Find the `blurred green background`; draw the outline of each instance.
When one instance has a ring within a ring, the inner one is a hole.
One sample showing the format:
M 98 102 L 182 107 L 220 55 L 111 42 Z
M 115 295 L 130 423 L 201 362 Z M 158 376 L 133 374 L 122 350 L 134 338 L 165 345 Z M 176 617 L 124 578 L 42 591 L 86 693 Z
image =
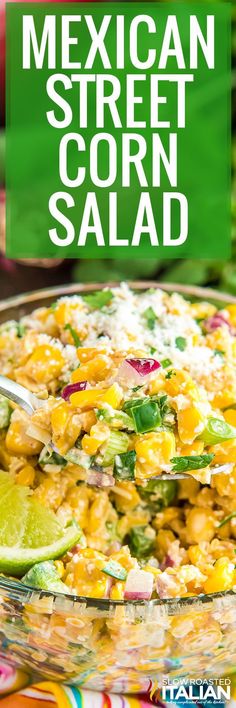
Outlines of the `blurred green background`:
M 26 265 L 7 261 L 0 252 L 0 297 L 2 298 L 15 293 L 64 282 L 82 282 L 95 281 L 104 282 L 108 280 L 137 279 L 151 279 L 161 281 L 200 285 L 209 285 L 236 294 L 236 4 L 234 0 L 232 7 L 232 143 L 232 197 L 231 201 L 232 217 L 231 227 L 232 233 L 232 256 L 229 262 L 202 260 L 199 252 L 199 260 L 176 260 L 172 261 L 158 260 L 122 260 L 101 260 L 65 261 L 58 264 L 45 262 L 38 265 L 30 262 Z M 0 235 L 1 227 L 4 180 L 4 132 L 3 129 L 0 133 Z M 218 0 L 212 0 L 213 3 Z

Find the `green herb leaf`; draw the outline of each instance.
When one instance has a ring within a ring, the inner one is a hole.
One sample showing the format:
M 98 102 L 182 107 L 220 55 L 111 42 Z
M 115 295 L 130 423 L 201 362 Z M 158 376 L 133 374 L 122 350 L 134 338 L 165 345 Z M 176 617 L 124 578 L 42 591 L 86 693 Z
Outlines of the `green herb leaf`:
M 185 337 L 179 336 L 177 338 L 176 336 L 175 343 L 176 347 L 181 351 L 183 351 L 185 350 L 187 345 L 187 341 Z
M 193 470 L 200 469 L 204 468 L 208 466 L 212 460 L 215 454 L 204 454 L 202 455 L 181 456 L 172 458 L 171 461 L 173 464 L 172 471 L 177 472 L 185 472 Z
M 157 319 L 157 317 L 152 307 L 148 307 L 143 313 L 143 317 L 145 318 L 147 323 L 147 327 L 152 331 L 154 330 Z
M 22 338 L 25 334 L 26 330 L 25 326 L 20 322 L 18 322 L 17 325 L 17 336 L 18 338 Z
M 92 310 L 101 309 L 105 306 L 109 304 L 113 298 L 114 297 L 112 291 L 108 289 L 109 290 L 103 290 L 99 291 L 86 295 L 82 296 L 84 301 Z
M 73 327 L 68 323 L 67 323 L 64 328 L 64 330 L 68 330 L 70 333 L 73 339 L 75 347 L 79 347 L 82 346 L 82 343 L 77 333 Z
M 177 374 L 176 373 L 173 369 L 169 371 L 168 371 L 166 375 L 165 374 L 165 379 L 170 379 Z
M 225 351 L 219 349 L 215 349 L 214 351 L 214 355 L 217 356 L 217 355 L 222 357 L 222 359 L 225 355 Z
M 224 518 L 218 525 L 218 528 L 220 528 L 230 521 L 231 519 L 236 517 L 236 511 L 234 512 L 233 512 L 229 515 Z M 236 553 L 236 548 L 235 551 Z
M 164 367 L 164 369 L 172 365 L 172 363 L 170 359 L 169 358 L 165 358 L 167 359 L 164 359 L 160 362 L 163 369 Z

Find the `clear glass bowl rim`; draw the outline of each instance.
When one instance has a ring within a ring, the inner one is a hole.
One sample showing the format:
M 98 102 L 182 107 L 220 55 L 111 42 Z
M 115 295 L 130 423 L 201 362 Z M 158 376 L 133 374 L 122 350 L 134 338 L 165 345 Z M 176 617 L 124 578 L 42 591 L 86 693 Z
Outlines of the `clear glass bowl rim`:
M 15 580 L 2 576 L 0 580 L 0 590 L 2 594 L 10 592 L 12 597 L 15 593 L 15 599 L 20 600 L 24 603 L 29 602 L 29 594 L 37 600 L 48 597 L 56 601 L 70 603 L 72 607 L 77 604 L 83 604 L 88 608 L 95 608 L 101 611 L 106 612 L 118 606 L 127 608 L 131 606 L 138 608 L 147 607 L 153 608 L 158 606 L 165 608 L 168 613 L 176 612 L 178 606 L 183 610 L 195 605 L 203 607 L 215 601 L 228 602 L 231 597 L 235 599 L 236 595 L 233 590 L 184 598 L 158 599 L 147 601 L 130 601 L 103 599 L 59 593 L 43 590 L 28 586 L 24 586 Z M 108 287 L 118 287 L 121 283 L 110 281 L 106 283 L 86 283 L 66 284 L 24 293 L 0 301 L 0 324 L 7 320 L 16 318 L 12 314 L 16 310 L 19 317 L 37 307 L 43 306 L 60 297 L 91 292 Z M 130 287 L 138 291 L 144 291 L 150 288 L 161 289 L 169 293 L 176 292 L 190 298 L 218 302 L 221 307 L 225 304 L 236 303 L 236 298 L 232 295 L 215 289 L 184 285 L 176 283 L 165 283 L 147 280 L 149 281 L 127 281 Z

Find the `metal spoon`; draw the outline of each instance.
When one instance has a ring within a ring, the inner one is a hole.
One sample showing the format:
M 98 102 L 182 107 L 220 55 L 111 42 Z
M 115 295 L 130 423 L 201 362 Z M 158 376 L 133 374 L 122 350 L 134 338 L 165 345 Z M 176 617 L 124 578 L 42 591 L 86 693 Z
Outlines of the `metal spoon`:
M 29 391 L 23 386 L 17 383 L 2 375 L 0 375 L 0 394 L 4 395 L 4 396 L 17 404 L 22 408 L 30 415 L 31 415 L 39 408 L 44 406 L 45 402 L 37 398 L 33 393 Z
M 15 382 L 4 376 L 0 375 L 0 394 L 13 401 L 25 410 L 30 416 L 39 408 L 45 406 L 45 401 L 38 399 L 33 393 L 29 391 L 23 386 Z M 163 473 L 155 477 L 150 478 L 162 481 L 162 480 L 167 481 L 193 478 L 193 476 L 186 473 Z M 222 473 L 230 473 L 234 467 L 233 463 L 229 463 L 221 466 L 211 468 L 211 475 Z

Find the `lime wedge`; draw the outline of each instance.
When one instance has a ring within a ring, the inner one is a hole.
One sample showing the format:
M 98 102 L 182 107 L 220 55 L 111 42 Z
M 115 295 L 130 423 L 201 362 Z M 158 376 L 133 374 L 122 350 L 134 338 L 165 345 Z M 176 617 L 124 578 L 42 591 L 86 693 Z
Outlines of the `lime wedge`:
M 29 570 L 34 564 L 44 561 L 56 559 L 64 555 L 66 551 L 78 542 L 82 535 L 82 531 L 75 522 L 63 529 L 53 512 L 36 502 L 30 494 L 29 488 L 15 484 L 7 473 L 0 473 L 0 571 L 15 576 L 21 576 Z

